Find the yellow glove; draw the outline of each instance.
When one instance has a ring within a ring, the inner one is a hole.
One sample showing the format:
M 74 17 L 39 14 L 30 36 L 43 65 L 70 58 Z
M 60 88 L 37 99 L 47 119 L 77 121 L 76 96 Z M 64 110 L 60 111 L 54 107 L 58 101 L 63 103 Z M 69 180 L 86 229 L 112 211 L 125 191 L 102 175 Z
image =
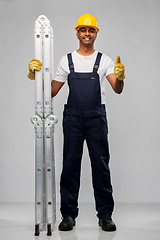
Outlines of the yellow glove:
M 33 58 L 29 63 L 28 68 L 29 66 L 29 71 L 27 77 L 32 80 L 36 79 L 35 78 L 35 70 L 39 71 L 42 67 L 42 65 L 41 61 L 35 58 Z
M 125 77 L 125 73 L 124 75 L 125 69 L 125 68 L 123 64 L 121 63 L 120 56 L 117 56 L 116 60 L 116 64 L 114 70 L 114 74 L 115 72 L 116 79 L 121 80 L 123 80 Z

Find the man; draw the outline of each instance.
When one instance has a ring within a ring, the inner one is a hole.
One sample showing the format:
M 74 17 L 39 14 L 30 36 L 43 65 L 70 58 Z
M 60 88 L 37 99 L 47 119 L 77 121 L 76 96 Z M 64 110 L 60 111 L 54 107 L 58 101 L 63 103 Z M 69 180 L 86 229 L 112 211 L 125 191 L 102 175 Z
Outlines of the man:
M 87 145 L 91 162 L 92 172 L 92 179 L 94 191 L 94 195 L 96 204 L 97 216 L 99 219 L 99 225 L 105 231 L 116 231 L 116 226 L 112 219 L 112 214 L 114 207 L 114 202 L 112 194 L 112 187 L 110 179 L 109 161 L 108 132 L 105 105 L 105 80 L 106 77 L 114 91 L 118 94 L 122 92 L 124 84 L 123 79 L 125 78 L 124 71 L 124 66 L 120 61 L 118 56 L 115 67 L 113 61 L 107 56 L 98 52 L 94 49 L 94 43 L 100 29 L 96 18 L 92 15 L 88 13 L 81 16 L 78 20 L 75 28 L 79 42 L 79 49 L 63 57 L 60 62 L 54 79 L 51 84 L 52 97 L 56 96 L 59 91 L 66 81 L 68 81 L 69 89 L 69 94 L 67 102 L 64 108 L 63 119 L 64 144 L 63 155 L 63 167 L 60 184 L 61 190 L 61 207 L 62 221 L 59 226 L 59 230 L 65 231 L 72 230 L 76 223 L 75 220 L 78 215 L 78 198 L 80 183 L 81 160 L 84 140 L 86 140 Z M 34 70 L 39 70 L 40 63 L 34 59 L 30 64 L 34 66 L 29 72 L 34 75 Z

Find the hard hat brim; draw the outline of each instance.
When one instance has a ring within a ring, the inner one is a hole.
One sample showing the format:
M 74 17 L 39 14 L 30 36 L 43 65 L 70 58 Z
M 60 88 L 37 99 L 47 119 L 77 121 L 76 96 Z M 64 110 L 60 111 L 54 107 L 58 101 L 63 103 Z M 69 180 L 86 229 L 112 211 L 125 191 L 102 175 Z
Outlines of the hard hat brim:
M 77 26 L 77 25 L 73 28 L 75 28 L 76 32 L 78 32 L 78 29 L 82 27 L 88 27 L 93 28 L 97 30 L 97 34 L 100 30 L 100 28 L 94 26 L 88 25 L 81 25 Z

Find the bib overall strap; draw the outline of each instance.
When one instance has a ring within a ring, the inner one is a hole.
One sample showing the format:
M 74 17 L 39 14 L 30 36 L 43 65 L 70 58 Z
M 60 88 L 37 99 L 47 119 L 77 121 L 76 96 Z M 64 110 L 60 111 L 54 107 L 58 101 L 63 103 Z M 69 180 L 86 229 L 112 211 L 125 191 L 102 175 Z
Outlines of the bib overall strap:
M 93 72 L 97 72 L 99 67 L 100 62 L 102 55 L 102 53 L 98 52 L 96 60 L 93 68 Z
M 68 54 L 67 54 L 69 66 L 70 72 L 74 72 L 74 66 L 71 53 L 70 53 Z

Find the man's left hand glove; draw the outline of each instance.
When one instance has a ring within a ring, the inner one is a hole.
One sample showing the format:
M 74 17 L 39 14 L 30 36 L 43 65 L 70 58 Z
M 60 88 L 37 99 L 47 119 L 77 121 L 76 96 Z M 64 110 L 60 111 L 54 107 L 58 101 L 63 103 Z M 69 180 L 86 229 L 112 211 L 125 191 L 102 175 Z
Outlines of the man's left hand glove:
M 116 64 L 114 69 L 114 73 L 116 77 L 116 79 L 121 80 L 123 80 L 125 77 L 125 73 L 124 75 L 125 69 L 125 68 L 123 64 L 121 63 L 120 56 L 117 56 L 116 60 Z
M 34 80 L 35 78 L 35 70 L 39 71 L 42 67 L 42 65 L 41 61 L 35 58 L 33 58 L 29 63 L 28 67 L 29 69 L 28 75 L 27 76 L 30 80 Z

